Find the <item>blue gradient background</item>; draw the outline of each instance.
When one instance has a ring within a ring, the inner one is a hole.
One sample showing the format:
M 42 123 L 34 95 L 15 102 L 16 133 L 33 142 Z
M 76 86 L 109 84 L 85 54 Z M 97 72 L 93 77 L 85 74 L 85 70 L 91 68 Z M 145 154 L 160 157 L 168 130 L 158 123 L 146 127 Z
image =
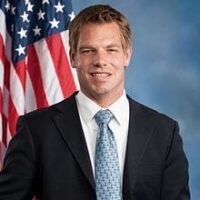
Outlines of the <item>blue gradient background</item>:
M 109 0 L 105 1 L 89 0 L 72 0 L 75 14 L 81 9 L 89 5 L 99 3 L 109 4 L 123 12 L 128 19 L 132 27 L 134 34 L 134 43 L 133 56 L 131 63 L 126 72 L 126 90 L 131 96 L 142 103 L 168 115 L 177 120 L 179 123 L 186 153 L 189 160 L 190 186 L 191 190 L 192 200 L 200 200 L 200 120 L 199 116 L 200 112 L 200 0 L 194 0 L 126 0 L 122 1 L 118 0 L 113 1 Z

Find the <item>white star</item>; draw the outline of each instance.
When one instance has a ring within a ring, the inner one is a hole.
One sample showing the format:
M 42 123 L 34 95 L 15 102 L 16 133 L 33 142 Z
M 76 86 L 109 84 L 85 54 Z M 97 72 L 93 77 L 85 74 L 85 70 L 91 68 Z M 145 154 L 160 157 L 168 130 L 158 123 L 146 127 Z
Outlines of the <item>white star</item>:
M 18 56 L 20 56 L 22 54 L 26 55 L 25 54 L 25 47 L 23 47 L 22 48 L 21 43 L 18 48 L 16 48 L 17 53 L 18 51 Z
M 42 0 L 42 4 L 46 4 L 45 3 L 49 4 L 49 0 Z
M 71 14 L 67 15 L 70 17 L 70 21 L 72 21 L 74 19 L 75 15 L 73 11 L 72 10 Z
M 30 3 L 28 3 L 27 7 L 27 11 L 33 12 L 33 9 L 34 5 Z
M 25 0 L 25 5 L 29 4 L 30 2 L 30 0 Z
M 24 15 L 20 15 L 23 21 L 24 22 L 28 22 L 29 24 L 30 20 L 28 19 L 28 15 L 25 10 L 23 14 Z
M 21 30 L 17 32 L 20 36 L 20 38 L 21 40 L 24 36 L 26 39 L 27 36 L 26 34 L 27 32 L 28 31 L 22 28 L 21 29 Z
M 45 12 L 42 12 L 41 8 L 37 14 L 38 16 L 38 20 L 43 19 L 44 19 Z
M 51 24 L 51 28 L 59 28 L 58 25 L 60 22 L 61 21 L 57 21 L 54 17 L 53 20 L 48 22 Z
M 16 7 L 12 6 L 11 6 L 11 12 L 14 16 L 16 13 L 15 14 Z
M 34 29 L 32 29 L 34 32 L 35 37 L 37 35 L 41 36 L 39 35 L 41 35 L 40 30 L 41 32 L 41 27 L 40 29 L 37 25 Z
M 10 10 L 10 5 L 9 1 L 7 1 L 5 6 L 6 10 L 6 11 Z
M 56 13 L 61 12 L 63 12 L 63 10 L 65 6 L 66 5 L 64 5 L 59 2 L 58 3 L 58 4 L 54 6 L 56 9 Z

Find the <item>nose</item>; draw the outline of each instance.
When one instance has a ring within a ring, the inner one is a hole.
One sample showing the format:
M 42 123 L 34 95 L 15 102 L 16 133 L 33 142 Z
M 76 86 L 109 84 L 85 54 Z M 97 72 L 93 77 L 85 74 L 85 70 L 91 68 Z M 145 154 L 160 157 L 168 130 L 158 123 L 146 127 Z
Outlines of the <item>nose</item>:
M 106 61 L 107 57 L 106 56 L 106 52 L 103 50 L 98 50 L 97 52 L 96 50 L 96 54 L 95 52 L 93 63 L 95 67 L 99 67 L 106 66 Z

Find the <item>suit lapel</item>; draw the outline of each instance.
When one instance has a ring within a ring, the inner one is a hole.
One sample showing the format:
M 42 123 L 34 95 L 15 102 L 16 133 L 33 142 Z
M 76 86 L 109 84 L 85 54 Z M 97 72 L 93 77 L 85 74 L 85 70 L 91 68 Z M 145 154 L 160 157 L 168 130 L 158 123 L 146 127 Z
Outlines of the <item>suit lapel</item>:
M 136 182 L 138 171 L 138 166 L 142 157 L 148 142 L 152 134 L 149 126 L 150 122 L 148 120 L 148 116 L 144 113 L 146 112 L 142 111 L 141 106 L 137 103 L 129 98 L 130 108 L 130 112 L 129 129 L 128 136 L 126 153 L 124 169 L 123 184 L 123 191 L 124 199 L 131 199 L 132 197 L 134 187 Z
M 82 128 L 75 99 L 74 95 L 71 98 L 57 105 L 57 108 L 61 111 L 54 119 L 54 121 L 62 136 L 65 142 L 70 149 L 87 179 L 90 183 L 93 188 L 95 188 L 94 179 L 90 160 L 89 155 Z

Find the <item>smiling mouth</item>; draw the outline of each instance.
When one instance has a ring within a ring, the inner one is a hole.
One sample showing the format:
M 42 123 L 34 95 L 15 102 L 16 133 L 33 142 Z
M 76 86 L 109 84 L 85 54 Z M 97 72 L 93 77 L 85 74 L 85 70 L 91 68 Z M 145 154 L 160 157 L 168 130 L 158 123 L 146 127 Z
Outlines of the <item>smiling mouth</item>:
M 89 73 L 94 77 L 101 77 L 99 78 L 103 77 L 102 78 L 111 76 L 111 74 L 107 72 L 97 72 L 93 73 Z

